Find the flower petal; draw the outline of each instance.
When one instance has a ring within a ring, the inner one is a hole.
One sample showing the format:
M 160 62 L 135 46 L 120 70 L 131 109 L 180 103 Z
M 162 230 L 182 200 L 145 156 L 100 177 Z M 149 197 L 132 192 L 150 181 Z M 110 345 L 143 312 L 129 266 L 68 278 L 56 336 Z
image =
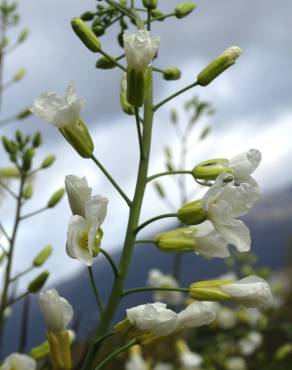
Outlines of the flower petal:
M 240 154 L 230 159 L 229 164 L 229 166 L 233 169 L 236 179 L 243 179 L 248 176 L 251 175 L 258 166 L 261 160 L 261 153 L 259 150 L 255 149 L 251 149 L 248 151 Z

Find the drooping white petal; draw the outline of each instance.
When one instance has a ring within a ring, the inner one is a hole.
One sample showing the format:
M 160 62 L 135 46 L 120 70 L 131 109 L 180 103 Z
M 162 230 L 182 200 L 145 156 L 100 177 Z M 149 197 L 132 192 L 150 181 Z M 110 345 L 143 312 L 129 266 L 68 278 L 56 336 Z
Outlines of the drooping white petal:
M 123 36 L 124 46 L 127 61 L 129 69 L 135 69 L 143 71 L 153 59 L 156 53 L 159 46 L 160 38 L 158 37 L 151 37 L 150 32 L 145 30 L 139 30 L 135 33 L 133 33 L 126 31 Z
M 91 266 L 93 262 L 93 258 L 92 251 L 88 247 L 88 234 L 90 225 L 88 224 L 87 220 L 80 216 L 76 215 L 70 218 L 68 229 L 67 236 L 66 250 L 68 255 L 72 258 L 79 260 L 87 266 Z
M 140 356 L 136 355 L 132 355 L 130 359 L 126 362 L 126 370 L 147 370 L 149 369 L 145 360 Z
M 203 302 L 205 301 L 199 302 L 199 301 L 193 303 L 186 308 L 178 314 L 177 332 L 179 332 L 184 330 L 193 328 L 208 324 L 213 321 L 216 317 L 217 307 L 215 303 L 211 302 Z
M 229 165 L 233 170 L 234 174 L 237 179 L 243 179 L 251 175 L 258 166 L 261 160 L 261 153 L 259 150 L 255 149 L 251 149 L 246 152 L 240 154 L 230 159 L 229 164 Z
M 81 178 L 77 176 L 73 175 L 67 175 L 65 178 L 65 185 L 69 203 L 72 211 L 73 215 L 77 215 L 81 216 L 85 218 L 85 206 L 86 202 L 90 200 L 92 192 L 92 189 L 88 185 L 87 179 L 85 177 Z
M 84 100 L 76 96 L 74 83 L 72 81 L 68 87 L 64 96 L 60 96 L 53 92 L 44 93 L 40 97 L 35 100 L 33 105 L 30 109 L 32 113 L 45 120 L 57 127 L 61 128 L 68 127 L 75 125 L 79 118 L 80 112 L 84 105 Z
M 39 300 L 40 308 L 44 318 L 46 326 L 48 331 L 56 332 L 65 330 L 68 325 L 71 321 L 73 316 L 73 309 L 69 302 L 64 298 L 59 296 L 58 292 L 54 289 L 50 289 L 43 292 L 39 294 Z
M 194 352 L 190 351 L 187 351 L 180 353 L 179 357 L 180 363 L 183 369 L 186 370 L 194 370 L 199 367 L 202 363 L 203 362 L 203 358 L 198 354 Z
M 2 366 L 1 365 L 1 370 L 12 370 L 10 369 L 17 370 L 35 370 L 37 367 L 36 361 L 32 358 L 29 356 L 23 354 L 17 353 L 11 353 L 5 360 Z
M 221 288 L 223 291 L 231 295 L 233 300 L 239 303 L 241 303 L 249 307 L 256 307 L 267 303 L 272 300 L 272 294 L 269 286 L 267 282 L 263 279 L 257 276 L 249 276 L 231 284 L 225 285 Z
M 196 251 L 200 254 L 208 258 L 218 257 L 219 258 L 227 258 L 230 254 L 226 242 L 215 229 L 210 221 L 206 221 L 200 224 L 195 227 L 196 232 L 195 233 L 195 237 L 197 242 Z

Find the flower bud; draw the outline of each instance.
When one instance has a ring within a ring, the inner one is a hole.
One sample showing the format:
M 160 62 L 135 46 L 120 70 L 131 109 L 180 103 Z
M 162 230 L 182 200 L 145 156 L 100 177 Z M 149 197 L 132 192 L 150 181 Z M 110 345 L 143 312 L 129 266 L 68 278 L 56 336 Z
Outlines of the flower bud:
M 83 13 L 80 17 L 83 21 L 89 21 L 93 20 L 93 19 L 95 15 L 93 12 L 87 11 Z
M 181 75 L 181 71 L 178 68 L 174 67 L 169 67 L 164 71 L 163 76 L 164 79 L 169 81 L 173 80 L 177 80 L 180 79 Z
M 65 190 L 64 188 L 61 188 L 52 195 L 47 204 L 48 209 L 49 208 L 53 208 L 55 206 L 62 200 Z
M 23 198 L 26 199 L 31 199 L 33 194 L 33 188 L 31 184 L 28 184 L 24 189 L 22 195 Z
M 22 80 L 26 74 L 26 70 L 24 68 L 20 68 L 22 69 L 19 69 L 16 73 L 13 78 L 14 81 L 17 82 Z
M 29 110 L 31 109 L 26 108 L 28 109 L 25 109 L 17 114 L 17 119 L 20 119 L 21 120 L 26 118 L 32 114 L 33 113 Z
M 204 161 L 195 166 L 192 172 L 195 179 L 210 180 L 215 180 L 219 174 L 223 172 L 226 173 L 232 173 L 232 169 L 229 166 L 229 162 L 227 159 L 221 158 L 218 158 L 210 160 Z
M 164 233 L 159 234 L 155 236 L 155 240 L 157 243 L 157 248 L 163 252 L 168 252 L 183 253 L 195 251 L 196 243 L 195 239 L 190 239 L 188 236 L 189 232 L 189 228 L 180 228 L 174 230 L 168 231 Z
M 209 84 L 227 69 L 235 63 L 236 59 L 240 57 L 242 50 L 238 47 L 234 46 L 226 50 L 220 55 L 216 58 L 206 67 L 199 73 L 197 77 L 197 81 L 200 86 L 206 86 Z
M 65 138 L 79 154 L 82 158 L 89 158 L 92 154 L 94 149 L 94 145 L 91 137 L 87 127 L 84 122 L 80 117 L 78 121 L 75 125 L 62 128 L 60 128 L 60 131 Z
M 157 182 L 154 182 L 154 185 L 155 189 L 160 197 L 163 198 L 167 197 L 166 196 L 163 186 L 162 187 L 161 183 Z
M 100 51 L 101 49 L 101 45 L 99 40 L 95 34 L 86 24 L 81 18 L 73 18 L 71 22 L 72 27 L 73 29 L 76 34 L 88 49 L 95 53 Z
M 180 19 L 186 16 L 192 12 L 196 7 L 196 4 L 191 2 L 186 2 L 179 5 L 175 8 L 175 13 L 176 17 Z
M 33 263 L 32 263 L 34 267 L 39 267 L 43 265 L 47 260 L 52 253 L 53 249 L 51 245 L 49 245 L 47 246 L 41 250 L 41 252 L 34 258 Z
M 35 148 L 39 147 L 42 143 L 42 137 L 40 132 L 37 132 L 33 138 L 32 143 L 34 148 Z
M 23 157 L 23 162 L 22 167 L 24 171 L 29 171 L 31 168 L 32 164 L 32 160 L 35 154 L 35 150 L 32 148 L 25 150 Z
M 0 178 L 18 178 L 20 177 L 20 173 L 18 169 L 19 168 L 13 167 L 8 167 L 6 168 L 0 168 Z
M 187 225 L 195 225 L 201 223 L 207 219 L 207 215 L 205 210 L 204 210 L 201 205 L 201 201 L 200 199 L 189 203 L 187 203 L 180 208 L 177 213 L 177 218 L 183 223 Z
M 157 8 L 158 4 L 158 0 L 143 0 L 143 4 L 145 8 L 153 10 L 153 9 Z
M 231 297 L 231 295 L 222 291 L 221 287 L 224 285 L 227 285 L 233 282 L 230 280 L 211 280 L 209 281 L 205 281 L 191 284 L 190 286 L 190 290 L 189 294 L 193 299 L 203 301 L 216 301 L 229 300 Z
M 29 29 L 25 28 L 27 29 L 23 29 L 20 33 L 18 37 L 18 38 L 17 42 L 20 43 L 24 42 L 28 37 L 29 33 Z
M 106 57 L 101 57 L 101 58 L 97 60 L 96 64 L 96 68 L 103 69 L 111 69 L 116 67 L 116 64 L 111 60 Z
M 56 158 L 54 155 L 51 154 L 47 156 L 43 161 L 41 165 L 41 168 L 44 169 L 50 167 L 54 162 Z
M 151 11 L 151 15 L 154 19 L 155 17 L 155 20 L 159 21 L 163 21 L 164 19 L 164 15 L 159 9 L 155 9 Z
M 46 270 L 41 273 L 29 284 L 28 288 L 28 292 L 31 293 L 36 293 L 40 291 L 42 289 L 46 282 L 49 276 L 49 271 Z
M 2 136 L 2 142 L 3 146 L 7 153 L 12 154 L 16 152 L 17 148 L 14 142 L 9 139 L 5 136 Z

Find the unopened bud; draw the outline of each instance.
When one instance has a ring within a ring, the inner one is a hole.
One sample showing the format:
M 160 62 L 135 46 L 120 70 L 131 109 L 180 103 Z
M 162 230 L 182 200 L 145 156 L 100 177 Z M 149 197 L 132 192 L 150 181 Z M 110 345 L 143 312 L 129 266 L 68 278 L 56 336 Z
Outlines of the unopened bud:
M 56 159 L 57 158 L 53 155 L 51 154 L 47 156 L 43 161 L 41 165 L 41 168 L 44 169 L 49 167 L 53 164 Z
M 203 222 L 207 219 L 207 215 L 205 210 L 202 208 L 201 204 L 201 200 L 197 200 L 192 202 L 184 204 L 177 212 L 177 217 L 180 221 L 186 225 L 194 225 L 199 224 Z
M 32 142 L 34 148 L 35 148 L 39 147 L 42 143 L 42 137 L 40 132 L 37 132 L 34 136 Z
M 94 145 L 91 137 L 87 127 L 84 122 L 80 117 L 78 121 L 74 126 L 70 127 L 61 128 L 60 131 L 65 138 L 79 154 L 82 158 L 89 158 L 92 154 L 94 149 Z
M 40 291 L 45 284 L 49 276 L 49 271 L 46 270 L 41 273 L 29 284 L 28 288 L 28 292 L 31 293 L 36 293 Z
M 23 68 L 22 68 L 18 70 L 14 76 L 13 80 L 16 82 L 17 82 L 23 79 L 26 74 L 26 70 Z
M 205 281 L 191 284 L 189 294 L 192 298 L 196 300 L 207 301 L 219 301 L 228 300 L 232 297 L 231 296 L 230 294 L 224 292 L 221 288 L 223 286 L 232 283 L 232 281 L 230 280 L 211 280 L 209 281 Z
M 158 0 L 143 0 L 143 4 L 145 8 L 153 10 L 151 9 L 153 9 L 157 8 L 158 4 Z
M 196 4 L 191 2 L 186 2 L 179 5 L 175 8 L 175 13 L 176 17 L 180 19 L 186 16 L 192 12 L 196 7 Z
M 99 40 L 95 34 L 86 24 L 81 18 L 73 18 L 71 22 L 72 27 L 73 29 L 76 34 L 88 49 L 95 53 L 100 51 L 101 49 L 101 45 Z
M 216 158 L 218 159 L 215 159 L 204 161 L 195 166 L 192 172 L 195 179 L 210 180 L 215 180 L 219 174 L 224 173 L 232 173 L 232 169 L 230 168 L 229 167 L 229 163 L 228 159 L 220 158 Z
M 24 188 L 23 193 L 22 195 L 24 199 L 28 199 L 32 198 L 33 192 L 33 188 L 31 184 L 29 184 Z
M 7 153 L 11 154 L 15 153 L 17 149 L 15 143 L 14 143 L 9 139 L 5 136 L 2 136 L 2 142 L 3 146 Z
M 200 140 L 203 140 L 209 136 L 211 129 L 211 128 L 212 127 L 208 126 L 204 128 L 200 135 Z
M 20 33 L 18 37 L 18 38 L 17 42 L 20 43 L 24 42 L 28 37 L 29 33 L 29 29 L 23 29 Z
M 19 168 L 13 167 L 8 167 L 6 168 L 0 168 L 0 178 L 18 178 L 20 177 L 20 173 L 18 169 Z
M 93 12 L 87 11 L 83 13 L 80 17 L 83 21 L 91 21 L 93 19 L 95 14 Z
M 61 188 L 52 195 L 47 204 L 48 209 L 49 208 L 53 208 L 55 206 L 62 200 L 65 190 L 64 188 Z
M 206 86 L 209 84 L 227 69 L 235 63 L 236 59 L 238 59 L 242 52 L 239 47 L 234 46 L 226 50 L 220 55 L 216 58 L 206 67 L 199 73 L 197 77 L 197 81 L 200 86 Z
M 96 68 L 103 69 L 111 69 L 116 67 L 116 64 L 111 60 L 106 57 L 101 57 L 101 58 L 97 60 L 96 64 Z
M 159 250 L 163 252 L 178 253 L 182 253 L 193 252 L 196 248 L 196 243 L 195 239 L 189 236 L 190 230 L 189 228 L 181 228 L 172 230 L 156 235 L 155 238 L 156 245 Z
M 23 157 L 23 163 L 22 167 L 24 171 L 29 171 L 31 168 L 32 164 L 32 160 L 35 154 L 35 150 L 32 148 L 25 150 Z
M 164 71 L 163 76 L 164 79 L 169 81 L 173 80 L 177 80 L 180 79 L 181 75 L 181 71 L 178 68 L 174 67 L 169 67 Z
M 151 11 L 151 15 L 154 19 L 155 17 L 155 20 L 159 21 L 163 21 L 164 19 L 164 15 L 159 9 L 155 9 Z
M 17 119 L 20 119 L 21 120 L 26 118 L 32 114 L 33 113 L 29 110 L 31 109 L 26 108 L 28 109 L 25 109 L 17 114 Z
M 39 267 L 43 265 L 45 263 L 52 253 L 53 249 L 51 245 L 49 245 L 47 246 L 41 250 L 41 252 L 34 258 L 33 263 L 32 263 L 34 267 Z
M 159 182 L 155 182 L 154 185 L 155 189 L 161 198 L 165 198 L 165 192 L 163 187 Z

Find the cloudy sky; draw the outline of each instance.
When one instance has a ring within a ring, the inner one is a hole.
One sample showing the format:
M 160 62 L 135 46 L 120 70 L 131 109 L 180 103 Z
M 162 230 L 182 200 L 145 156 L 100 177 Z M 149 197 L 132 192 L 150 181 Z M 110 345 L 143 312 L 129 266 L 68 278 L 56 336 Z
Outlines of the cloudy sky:
M 277 3 L 271 0 L 244 1 L 236 0 L 198 0 L 196 12 L 184 20 L 171 19 L 163 23 L 157 22 L 153 27 L 153 33 L 161 36 L 161 45 L 155 65 L 161 69 L 173 65 L 184 71 L 181 80 L 167 83 L 158 76 L 155 80 L 155 101 L 158 101 L 195 80 L 197 73 L 214 57 L 230 46 L 238 44 L 244 51 L 238 63 L 208 87 L 200 88 L 188 93 L 161 109 L 156 115 L 150 174 L 163 169 L 162 149 L 166 145 L 172 145 L 176 151 L 177 143 L 169 121 L 169 110 L 175 106 L 179 108 L 185 100 L 195 93 L 212 103 L 218 112 L 211 120 L 213 131 L 209 139 L 201 145 L 195 147 L 190 157 L 190 163 L 216 156 L 229 157 L 252 147 L 259 148 L 263 154 L 262 164 L 257 173 L 257 178 L 265 192 L 288 186 L 292 180 L 290 160 L 292 152 L 290 140 L 292 133 L 291 74 L 292 48 L 289 32 L 291 21 L 292 4 L 290 0 L 283 0 Z M 137 167 L 138 150 L 135 126 L 132 118 L 121 115 L 119 103 L 120 70 L 102 71 L 94 68 L 97 57 L 86 49 L 75 36 L 70 27 L 71 18 L 95 7 L 96 0 L 27 0 L 21 2 L 19 7 L 22 18 L 21 25 L 30 27 L 31 34 L 27 42 L 7 58 L 4 70 L 4 80 L 8 80 L 19 67 L 27 68 L 28 74 L 24 81 L 13 87 L 5 93 L 1 118 L 8 117 L 28 105 L 41 93 L 49 90 L 63 92 L 69 81 L 75 80 L 79 96 L 85 97 L 86 105 L 82 115 L 89 127 L 95 142 L 95 154 L 114 176 L 129 195 L 133 192 Z M 104 247 L 110 250 L 121 246 L 127 219 L 127 210 L 123 203 L 107 181 L 90 161 L 79 158 L 54 128 L 34 117 L 25 122 L 17 123 L 1 128 L 1 134 L 12 135 L 16 127 L 30 133 L 40 129 L 44 136 L 44 143 L 37 157 L 38 162 L 48 153 L 55 153 L 58 158 L 56 165 L 35 179 L 35 197 L 26 208 L 27 213 L 43 206 L 53 191 L 62 186 L 66 175 L 72 173 L 87 177 L 95 192 L 106 196 L 110 199 L 108 215 L 104 227 Z M 82 267 L 79 263 L 68 258 L 65 252 L 66 229 L 70 211 L 65 199 L 58 208 L 23 222 L 18 237 L 15 271 L 19 271 L 30 263 L 30 256 L 49 243 L 53 244 L 55 252 L 48 265 L 54 272 L 54 279 L 68 278 Z M 142 220 L 166 210 L 151 189 L 147 191 Z M 121 50 L 116 44 L 115 38 L 116 28 L 102 39 L 104 49 L 115 56 L 121 54 Z M 2 223 L 9 229 L 13 211 L 13 203 L 3 199 L 0 211 Z M 178 2 L 174 0 L 160 0 L 160 8 L 170 13 Z M 177 198 L 172 180 L 164 179 L 175 202 Z M 1 166 L 7 165 L 6 156 L 1 148 Z M 163 226 L 162 221 L 154 230 Z

